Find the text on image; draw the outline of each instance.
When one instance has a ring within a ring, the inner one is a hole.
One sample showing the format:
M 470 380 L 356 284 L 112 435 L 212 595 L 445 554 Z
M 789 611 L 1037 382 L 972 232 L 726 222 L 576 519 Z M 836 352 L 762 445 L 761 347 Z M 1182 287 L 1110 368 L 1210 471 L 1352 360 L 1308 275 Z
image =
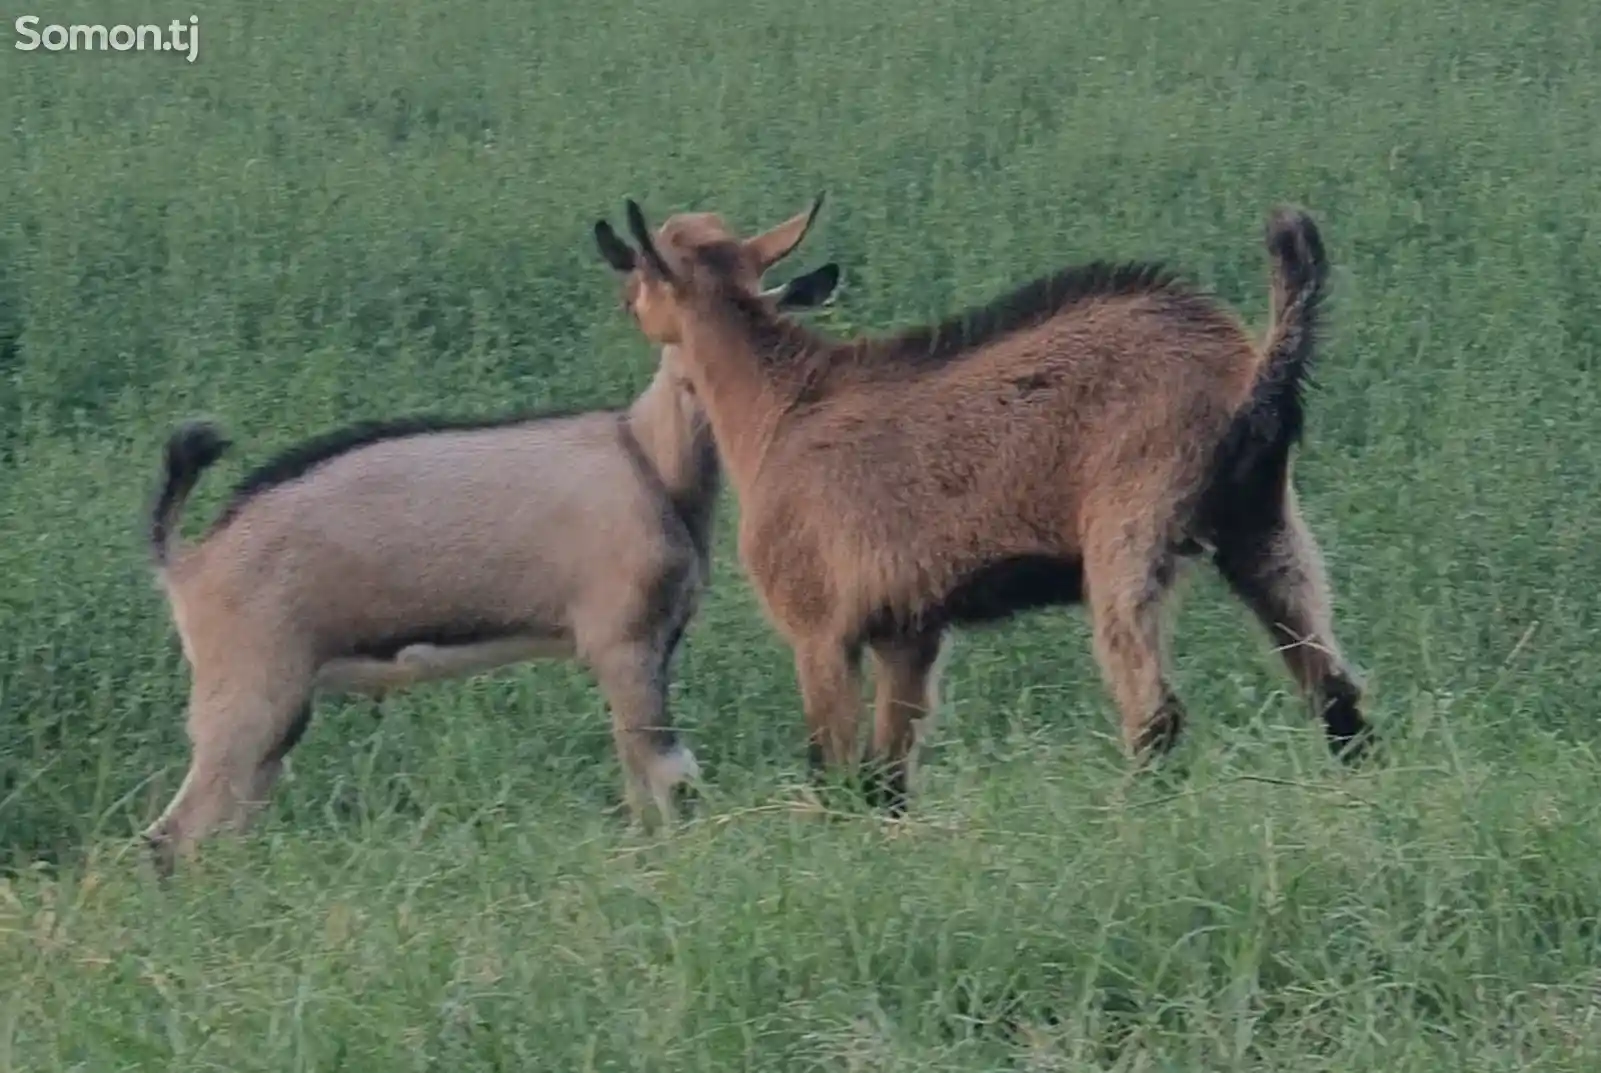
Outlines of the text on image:
M 171 52 L 183 54 L 189 63 L 195 62 L 198 52 L 198 16 L 191 15 L 186 19 L 174 19 L 168 24 L 48 24 L 40 26 L 40 16 L 24 15 L 15 20 L 14 27 L 18 38 L 14 48 L 23 51 L 34 51 L 41 48 L 50 52 L 73 51 L 130 51 Z

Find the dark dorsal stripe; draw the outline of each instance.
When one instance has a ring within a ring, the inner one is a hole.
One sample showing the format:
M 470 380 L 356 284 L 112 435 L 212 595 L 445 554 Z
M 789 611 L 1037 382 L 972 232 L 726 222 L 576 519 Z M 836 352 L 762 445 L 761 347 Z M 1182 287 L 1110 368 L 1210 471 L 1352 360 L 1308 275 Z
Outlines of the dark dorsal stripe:
M 1116 263 L 1097 261 L 1068 267 L 1018 286 L 980 306 L 970 308 L 934 324 L 917 326 L 884 336 L 828 341 L 832 360 L 849 360 L 868 350 L 912 365 L 935 364 L 951 360 L 1090 301 L 1156 295 L 1172 300 L 1176 309 L 1203 316 L 1216 315 L 1213 299 L 1158 262 Z M 815 361 L 820 355 L 812 352 L 819 338 L 804 327 L 774 317 L 763 305 L 732 286 L 723 292 L 761 342 L 766 358 L 782 363 L 787 357 L 804 355 Z
M 620 446 L 639 478 L 659 500 L 685 527 L 704 568 L 710 565 L 711 530 L 721 481 L 721 467 L 714 443 L 709 436 L 697 438 L 692 485 L 677 495 L 668 489 L 663 478 L 633 433 L 627 414 L 620 413 L 617 427 Z
M 1211 303 L 1185 286 L 1176 274 L 1159 262 L 1114 263 L 1097 261 L 1071 266 L 1023 284 L 979 306 L 964 310 L 935 324 L 913 327 L 885 338 L 877 344 L 913 362 L 943 360 L 986 345 L 1019 330 L 1031 327 L 1075 306 L 1094 300 L 1159 294 Z

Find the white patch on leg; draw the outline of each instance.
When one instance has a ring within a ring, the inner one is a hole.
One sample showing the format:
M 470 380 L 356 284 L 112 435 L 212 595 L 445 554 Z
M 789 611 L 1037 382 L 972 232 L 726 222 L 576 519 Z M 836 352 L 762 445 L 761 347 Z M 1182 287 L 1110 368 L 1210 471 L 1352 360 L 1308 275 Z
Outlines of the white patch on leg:
M 653 793 L 660 797 L 670 791 L 673 786 L 683 783 L 694 783 L 701 778 L 700 768 L 692 750 L 680 743 L 653 760 L 650 775 Z
M 630 799 L 637 819 L 643 819 L 648 829 L 653 829 L 658 822 L 672 824 L 677 816 L 672 793 L 674 787 L 681 784 L 693 784 L 700 779 L 700 767 L 692 751 L 681 743 L 667 751 L 656 755 L 649 761 L 645 779 L 646 785 L 630 791 Z M 647 807 L 642 811 L 640 806 L 647 804 L 638 799 L 641 791 L 648 796 L 648 803 L 654 806 L 654 818 L 647 818 L 651 810 Z

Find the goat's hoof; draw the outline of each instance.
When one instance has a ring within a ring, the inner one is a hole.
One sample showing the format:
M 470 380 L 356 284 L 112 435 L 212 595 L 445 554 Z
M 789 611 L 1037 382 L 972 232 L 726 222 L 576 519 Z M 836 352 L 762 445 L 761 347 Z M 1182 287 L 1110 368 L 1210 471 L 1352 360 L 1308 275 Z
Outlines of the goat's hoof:
M 1330 695 L 1322 714 L 1330 749 L 1336 758 L 1350 766 L 1372 758 L 1378 750 L 1379 741 L 1373 727 L 1361 714 L 1357 692 L 1354 688 L 1348 686 L 1330 690 Z
M 675 818 L 687 818 L 692 816 L 698 811 L 704 799 L 696 783 L 686 781 L 675 784 L 670 791 L 670 807 Z
M 909 790 L 906 764 L 902 763 L 871 764 L 864 773 L 862 791 L 867 804 L 872 808 L 882 810 L 892 817 L 903 817 L 909 809 Z
M 176 869 L 176 851 L 170 838 L 158 832 L 146 832 L 141 836 L 140 841 L 146 854 L 152 865 L 158 880 L 165 881 L 172 877 Z
M 1371 725 L 1364 722 L 1353 730 L 1329 728 L 1327 736 L 1330 749 L 1334 757 L 1346 765 L 1354 767 L 1378 759 L 1382 751 L 1382 743 Z
M 1169 696 L 1155 712 L 1132 735 L 1132 750 L 1139 766 L 1143 768 L 1172 751 L 1181 737 L 1186 717 L 1185 709 L 1176 697 Z

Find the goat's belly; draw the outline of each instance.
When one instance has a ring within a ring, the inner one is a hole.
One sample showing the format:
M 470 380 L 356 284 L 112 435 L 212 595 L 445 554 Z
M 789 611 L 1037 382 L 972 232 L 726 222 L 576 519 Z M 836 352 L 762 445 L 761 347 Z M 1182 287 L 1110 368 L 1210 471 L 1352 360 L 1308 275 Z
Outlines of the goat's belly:
M 1002 621 L 1020 613 L 1055 606 L 1074 605 L 1084 600 L 1082 558 L 1044 554 L 1019 554 L 994 558 L 977 565 L 955 577 L 940 606 L 941 616 L 956 625 L 978 625 Z
M 463 677 L 526 661 L 571 658 L 576 652 L 571 639 L 529 636 L 511 636 L 486 640 L 440 644 L 425 642 L 408 644 L 386 659 L 358 656 L 337 658 L 324 663 L 318 673 L 316 687 L 327 692 L 377 694 L 432 680 Z
M 1081 557 L 1040 554 L 1016 554 L 980 561 L 952 573 L 943 589 L 902 591 L 868 615 L 861 633 L 867 638 L 910 634 L 951 627 L 975 627 L 996 624 L 1026 612 L 1081 603 L 1084 597 L 1084 577 Z

